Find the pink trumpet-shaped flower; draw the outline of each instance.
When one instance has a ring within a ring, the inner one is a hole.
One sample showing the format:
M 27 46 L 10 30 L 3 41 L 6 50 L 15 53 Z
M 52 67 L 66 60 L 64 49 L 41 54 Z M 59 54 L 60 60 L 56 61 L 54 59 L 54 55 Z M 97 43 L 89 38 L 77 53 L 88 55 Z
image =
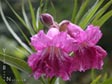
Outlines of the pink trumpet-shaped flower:
M 97 69 L 102 69 L 103 64 L 103 60 L 104 58 L 107 54 L 105 50 L 99 46 L 95 44 L 100 40 L 100 39 L 102 36 L 102 34 L 99 28 L 99 27 L 91 25 L 89 25 L 85 31 L 80 28 L 80 27 L 76 25 L 71 23 L 72 22 L 67 21 L 63 21 L 60 25 L 60 28 L 66 29 L 67 33 L 73 38 L 74 38 L 75 42 L 73 43 L 74 45 L 74 50 L 73 50 L 75 54 L 74 59 L 74 71 L 83 71 L 94 68 Z M 67 26 L 64 26 L 65 25 Z
M 37 34 L 32 37 L 31 38 L 31 44 L 37 51 L 38 49 L 38 53 L 35 53 L 30 56 L 28 60 L 28 63 L 31 68 L 32 68 L 33 74 L 35 79 L 37 79 L 42 75 L 43 75 L 50 78 L 55 77 L 60 77 L 64 80 L 69 80 L 69 77 L 73 70 L 72 64 L 73 62 L 73 58 L 69 56 L 69 52 L 73 51 L 72 50 L 72 40 L 74 39 L 72 39 L 68 36 L 66 32 L 59 32 L 59 30 L 55 28 L 50 28 L 47 34 L 45 34 L 42 30 Z

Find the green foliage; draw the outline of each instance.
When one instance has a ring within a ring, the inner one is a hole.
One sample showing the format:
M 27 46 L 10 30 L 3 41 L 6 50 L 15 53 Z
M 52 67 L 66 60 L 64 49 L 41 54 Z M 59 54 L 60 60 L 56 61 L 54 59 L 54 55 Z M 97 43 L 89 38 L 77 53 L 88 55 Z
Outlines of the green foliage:
M 77 0 L 74 0 L 74 6 L 73 10 L 72 17 L 71 21 L 74 22 L 75 22 L 77 12 L 78 2 Z
M 53 10 L 52 10 L 54 18 L 55 20 L 56 18 L 56 9 L 53 3 L 52 2 L 51 0 L 51 6 Z
M 30 0 L 28 0 L 28 3 L 30 8 L 30 12 L 31 14 L 33 27 L 35 31 L 37 31 L 36 20 L 35 13 L 32 5 Z
M 39 24 L 39 20 L 40 10 L 41 9 L 40 6 L 37 10 L 36 15 L 36 23 L 37 31 L 35 32 L 38 32 L 41 28 L 41 26 L 40 28 L 41 24 Z
M 22 41 L 19 37 L 14 31 L 10 25 L 9 24 L 5 17 L 4 13 L 3 13 L 2 9 L 1 5 L 2 6 L 0 2 L 0 11 L 2 18 L 8 29 L 13 36 L 18 42 L 19 43 L 30 53 L 32 53 L 31 49 L 24 43 Z
M 78 23 L 80 19 L 83 15 L 84 12 L 88 5 L 90 1 L 91 0 L 85 0 L 82 4 L 76 16 L 75 21 L 76 25 Z
M 32 32 L 29 33 L 34 34 L 34 31 L 31 25 L 29 20 L 25 11 L 24 2 L 24 0 L 22 2 L 22 12 L 25 23 L 24 24 L 28 26 L 28 30 Z M 19 19 L 19 18 L 18 17 L 18 19 Z
M 90 0 L 85 0 L 83 4 L 82 2 L 82 5 L 81 5 L 79 10 L 77 10 L 78 6 L 77 8 L 77 0 L 74 0 L 75 4 L 74 2 L 74 7 L 72 17 L 72 22 L 76 23 L 77 24 L 83 28 L 86 28 L 88 24 L 93 24 L 98 26 L 102 26 L 112 15 L 112 14 L 111 10 L 106 13 L 105 13 L 110 6 L 111 4 L 112 6 L 112 0 L 108 1 L 102 8 L 102 5 L 104 1 L 105 0 L 97 0 L 94 5 L 90 8 L 89 9 L 86 13 L 85 10 L 88 6 L 88 5 L 90 2 Z
M 14 10 L 7 0 L 5 0 L 12 11 L 18 19 L 25 27 L 28 31 L 28 33 L 29 31 L 32 36 L 34 33 L 32 30 L 32 28 L 31 30 L 29 26 L 28 28 L 28 26 L 25 22 L 22 17 L 20 17 L 18 13 Z
M 88 24 L 89 24 L 91 20 L 94 16 L 96 12 L 102 4 L 104 1 L 105 0 L 99 0 L 101 1 L 97 0 L 96 3 L 91 7 L 93 8 L 90 8 L 88 12 L 83 16 L 79 23 L 79 24 L 82 28 L 86 28 Z
M 4 36 L 0 36 L 0 52 L 3 52 L 3 49 L 6 49 L 5 53 L 11 55 L 13 55 L 22 59 L 23 59 L 29 55 L 29 53 L 22 47 L 18 45 L 16 41 L 8 38 Z M 12 54 L 12 52 L 13 52 L 13 53 Z
M 112 84 L 112 78 L 108 78 L 110 79 L 104 80 L 105 81 L 101 84 Z
M 1 61 L 11 66 L 15 67 L 20 70 L 28 74 L 32 73 L 31 72 L 31 70 L 27 63 L 25 61 L 14 56 L 10 56 L 5 54 L 1 52 L 0 53 L 0 61 Z
M 2 78 L 0 75 L 0 83 L 2 84 L 6 84 L 6 83 Z
M 90 84 L 112 84 L 112 78 L 107 78 L 108 75 L 106 74 L 108 73 L 104 74 L 104 76 L 102 75 L 97 76 Z
M 100 80 L 101 76 L 100 74 L 97 78 L 96 76 L 96 79 L 93 80 L 92 83 L 89 84 L 98 84 L 96 83 Z
M 27 36 L 26 35 L 19 26 L 13 19 L 9 17 L 9 18 L 15 25 L 19 30 L 21 33 L 23 37 L 24 37 L 28 44 L 29 44 L 29 40 Z
M 23 82 L 21 77 L 20 74 L 16 68 L 12 67 L 11 68 L 17 81 L 15 82 L 18 84 L 24 84 L 24 82 Z
M 96 25 L 101 26 L 112 16 L 112 10 L 110 11 L 105 14 L 99 19 L 97 21 L 92 24 Z
M 95 17 L 92 22 L 92 24 L 95 24 L 95 21 L 97 24 L 97 20 L 100 19 L 100 18 L 109 7 L 111 4 L 112 6 L 112 0 L 109 0 L 111 1 L 107 1 L 109 2 L 103 6 L 95 15 L 94 17 Z

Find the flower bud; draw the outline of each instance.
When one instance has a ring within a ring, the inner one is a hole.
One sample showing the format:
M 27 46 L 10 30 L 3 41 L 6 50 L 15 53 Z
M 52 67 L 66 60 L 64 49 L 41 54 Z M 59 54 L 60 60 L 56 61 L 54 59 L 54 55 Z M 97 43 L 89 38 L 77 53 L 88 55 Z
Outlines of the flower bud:
M 50 14 L 46 13 L 45 14 L 41 14 L 40 16 L 40 20 L 42 23 L 44 25 L 48 27 L 52 25 L 53 25 L 54 21 L 54 19 Z
M 67 27 L 70 22 L 71 21 L 65 20 L 63 20 L 59 25 L 60 28 L 58 29 L 61 31 L 67 31 Z

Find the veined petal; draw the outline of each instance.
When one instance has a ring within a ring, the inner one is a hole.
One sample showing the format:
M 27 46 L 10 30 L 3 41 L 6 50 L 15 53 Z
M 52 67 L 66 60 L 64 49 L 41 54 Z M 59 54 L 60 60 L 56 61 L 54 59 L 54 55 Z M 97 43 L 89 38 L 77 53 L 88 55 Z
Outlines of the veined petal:
M 86 40 L 87 38 L 87 36 L 84 30 L 79 26 L 70 22 L 66 24 L 67 29 L 67 33 L 73 38 L 74 38 L 74 40 L 78 42 L 79 43 L 80 43 Z
M 102 56 L 103 59 L 107 54 L 106 49 L 105 51 L 102 47 L 98 46 L 95 46 L 96 49 L 99 56 Z
M 103 60 L 106 55 L 107 55 L 105 49 L 104 51 L 101 47 L 97 46 L 89 47 L 90 46 L 86 47 L 83 47 L 83 48 L 76 51 L 75 52 L 74 62 L 75 66 L 74 64 L 75 68 L 74 66 L 75 71 L 83 71 L 94 68 L 95 69 L 102 69 L 103 64 Z
M 66 35 L 68 34 L 66 32 L 62 32 L 60 33 L 53 38 L 53 43 L 52 41 L 54 47 L 55 46 L 61 48 L 67 52 L 68 52 L 72 51 L 73 43 L 71 42 L 75 41 L 70 37 Z
M 77 25 L 73 24 L 74 23 L 70 23 L 67 25 L 68 29 L 67 27 L 68 31 L 67 29 L 69 35 L 74 38 L 76 38 L 78 34 L 79 35 L 83 30 L 83 29 Z
M 43 73 L 41 69 L 42 68 L 38 68 L 41 66 L 38 66 L 38 63 L 40 63 L 42 56 L 41 52 L 40 51 L 37 53 L 35 53 L 29 56 L 28 60 L 28 64 L 31 68 L 33 72 L 34 73 L 32 73 L 35 79 L 38 79 Z
M 47 47 L 50 42 L 50 38 L 46 35 L 44 33 L 42 29 L 40 32 L 39 30 L 39 33 L 31 37 L 31 44 L 36 50 L 40 50 L 46 47 Z
M 72 37 L 76 39 L 77 38 L 79 37 L 77 37 L 80 33 L 80 32 L 84 31 L 83 30 L 81 27 L 75 24 L 74 24 L 67 20 L 63 20 L 59 25 L 60 29 L 60 31 L 65 31 Z
M 35 71 L 33 74 L 33 75 L 36 80 L 39 79 L 39 76 L 40 78 L 43 73 L 40 71 Z
M 75 71 L 84 71 L 88 69 L 91 69 L 92 61 L 94 60 L 95 50 L 91 50 L 92 48 L 87 49 L 89 48 L 85 49 L 87 48 L 84 48 L 80 49 L 76 51 L 75 52 L 74 62 L 75 66 L 74 64 L 75 68 Z
M 85 31 L 85 34 L 86 32 L 88 42 L 91 43 L 95 44 L 99 41 L 102 36 L 101 30 L 100 30 L 98 26 L 89 25 Z
M 43 74 L 44 75 L 47 77 L 51 78 L 55 76 L 56 77 L 60 77 L 64 80 L 69 80 L 69 78 L 72 72 L 73 72 L 73 68 L 72 64 L 73 62 L 71 61 L 73 61 L 72 57 L 69 56 L 68 53 L 64 52 L 62 49 L 54 47 L 50 47 L 46 49 L 39 52 L 40 53 L 34 54 L 33 54 L 29 57 L 28 62 L 29 65 L 32 69 L 34 78 L 37 79 Z
M 64 56 L 61 62 L 60 63 L 60 77 L 61 77 L 65 80 L 69 80 L 70 76 L 73 71 L 73 68 L 74 70 L 72 63 L 73 65 L 73 58 L 71 57 L 66 53 L 62 53 L 63 57 Z M 71 61 L 71 62 L 70 63 L 70 61 Z M 61 70 L 61 68 L 62 68 L 62 69 Z
M 37 66 L 36 65 L 40 58 L 40 55 L 36 53 L 33 53 L 33 54 L 29 56 L 28 60 L 28 64 L 32 69 L 32 71 L 36 71 L 35 70 Z
M 97 63 L 93 62 L 95 63 L 94 66 L 96 69 L 102 69 L 102 67 L 104 63 L 103 64 L 103 59 L 106 57 L 107 53 L 103 48 L 99 46 L 95 46 L 97 58 L 98 58 L 96 62 Z

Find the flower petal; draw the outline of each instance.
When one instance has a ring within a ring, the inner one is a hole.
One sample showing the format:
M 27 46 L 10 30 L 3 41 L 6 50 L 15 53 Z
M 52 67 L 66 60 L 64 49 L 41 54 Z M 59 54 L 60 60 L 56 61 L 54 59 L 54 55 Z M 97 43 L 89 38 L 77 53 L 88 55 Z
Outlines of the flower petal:
M 37 66 L 36 65 L 40 58 L 40 55 L 36 53 L 33 53 L 33 54 L 29 56 L 28 60 L 28 64 L 32 69 L 34 72 Z
M 102 36 L 102 34 L 99 28 L 99 27 L 91 25 L 89 25 L 85 31 L 86 35 L 87 33 L 87 38 L 88 42 L 95 44 L 99 41 Z
M 60 33 L 54 37 L 52 42 L 54 46 L 61 48 L 67 52 L 68 52 L 72 51 L 73 45 L 72 41 L 73 42 L 74 41 L 69 35 L 68 37 L 66 32 L 62 32 Z
M 47 31 L 47 36 L 51 37 L 52 38 L 58 34 L 59 34 L 59 30 L 56 28 L 50 28 L 48 32 Z
M 50 43 L 50 39 L 47 35 L 46 36 L 42 30 L 40 31 L 39 32 L 39 33 L 31 37 L 31 44 L 36 50 L 40 50 L 46 47 L 48 47 L 46 46 Z
M 74 64 L 75 68 L 74 66 L 75 70 L 76 71 L 83 71 L 94 68 L 95 69 L 102 69 L 103 64 L 103 60 L 106 55 L 106 51 L 101 48 L 102 47 L 97 46 L 89 47 L 89 46 L 85 48 L 84 46 L 82 49 L 75 51 L 75 55 L 76 55 L 74 58 Z
M 42 74 L 46 76 L 47 77 L 51 78 L 55 76 L 56 77 L 60 77 L 64 80 L 69 80 L 69 77 L 73 71 L 72 62 L 73 59 L 65 52 L 64 51 L 59 49 L 60 48 L 56 48 L 57 52 L 54 52 L 53 54 L 52 49 L 50 52 L 48 48 L 48 52 L 47 50 L 45 54 L 44 51 L 41 51 L 37 54 L 33 54 L 29 57 L 28 62 L 29 66 L 32 68 L 33 74 L 35 79 L 38 79 Z
M 104 63 L 103 64 L 103 59 L 106 57 L 107 53 L 103 48 L 99 46 L 95 46 L 97 58 L 98 58 L 96 62 L 94 62 L 94 67 L 97 69 L 102 69 L 102 67 Z M 96 67 L 96 65 L 97 65 L 97 66 Z
M 73 24 L 74 23 L 69 23 L 67 27 L 68 27 L 68 34 L 70 34 L 70 36 L 76 38 L 78 34 L 80 34 L 81 31 L 82 33 L 83 29 L 77 25 Z

